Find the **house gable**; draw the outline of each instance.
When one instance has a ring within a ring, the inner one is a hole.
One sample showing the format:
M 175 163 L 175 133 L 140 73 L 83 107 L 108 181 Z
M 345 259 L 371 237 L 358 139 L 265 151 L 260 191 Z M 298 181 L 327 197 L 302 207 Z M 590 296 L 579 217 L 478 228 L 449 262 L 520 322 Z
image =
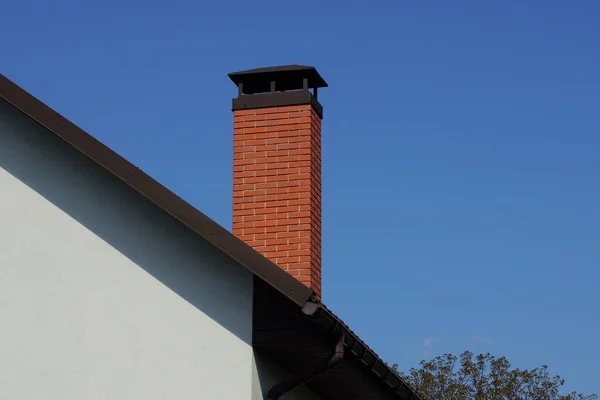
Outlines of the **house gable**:
M 80 153 L 5 102 L 0 100 L 0 278 L 0 313 L 4 320 L 0 332 L 0 398 L 60 398 L 64 399 L 109 398 L 248 399 L 252 384 L 252 295 L 253 275 L 230 258 Z
M 180 222 L 179 228 L 188 228 L 191 235 L 221 250 L 236 265 L 248 271 L 253 279 L 252 296 L 249 300 L 252 318 L 252 345 L 256 353 L 268 357 L 271 366 L 280 365 L 293 373 L 271 388 L 268 393 L 283 393 L 282 399 L 297 397 L 299 388 L 306 384 L 316 393 L 329 399 L 360 400 L 392 399 L 413 400 L 419 399 L 412 389 L 346 325 L 320 301 L 316 293 L 220 226 L 123 158 L 4 77 L 0 74 L 0 98 L 21 112 L 20 116 L 73 151 L 112 177 L 113 181 L 131 189 L 142 199 L 146 200 L 173 223 Z M 259 384 L 250 384 L 253 369 L 259 376 L 259 383 L 270 381 L 268 376 L 260 377 L 262 373 L 285 377 L 271 368 L 262 368 L 260 360 L 253 364 L 249 355 L 240 365 L 247 375 L 248 379 L 242 379 L 243 387 L 254 395 Z M 202 377 L 208 385 L 220 376 L 211 370 Z M 227 342 L 219 343 L 218 349 L 231 353 Z M 227 389 L 213 398 L 231 398 Z M 290 92 L 295 101 L 305 102 L 305 96 L 296 97 L 295 92 Z M 109 226 L 119 225 L 119 220 L 102 221 Z M 93 204 L 104 206 L 93 196 L 87 199 Z M 134 207 L 127 210 L 137 216 L 140 212 Z M 72 206 L 74 200 L 70 196 L 64 203 Z M 9 174 L 13 180 L 24 183 L 13 174 Z M 187 278 L 178 275 L 181 280 L 175 279 L 178 284 Z M 33 141 L 24 147 L 38 145 Z M 185 287 L 191 291 L 193 284 Z M 67 194 L 73 189 L 66 187 Z M 63 249 L 66 254 L 73 250 Z M 20 262 L 18 256 L 13 262 Z M 144 219 L 155 217 L 146 215 Z

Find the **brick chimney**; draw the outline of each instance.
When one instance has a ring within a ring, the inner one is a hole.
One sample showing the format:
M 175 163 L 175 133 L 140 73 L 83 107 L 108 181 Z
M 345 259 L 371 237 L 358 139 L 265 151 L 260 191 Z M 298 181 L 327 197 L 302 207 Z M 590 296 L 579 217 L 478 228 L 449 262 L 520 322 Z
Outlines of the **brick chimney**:
M 323 116 L 323 108 L 317 100 L 318 88 L 328 86 L 314 67 L 292 65 L 249 70 L 228 74 L 238 88 L 238 97 L 233 99 L 234 125 L 234 142 L 233 233 L 321 296 L 321 120 Z

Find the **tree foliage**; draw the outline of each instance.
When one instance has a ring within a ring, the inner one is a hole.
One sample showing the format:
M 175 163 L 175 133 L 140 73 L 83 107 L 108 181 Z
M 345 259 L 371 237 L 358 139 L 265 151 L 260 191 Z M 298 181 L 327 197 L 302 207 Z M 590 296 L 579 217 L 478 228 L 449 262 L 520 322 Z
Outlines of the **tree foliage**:
M 564 384 L 564 380 L 558 376 L 551 375 L 545 365 L 529 370 L 512 369 L 508 360 L 504 357 L 496 357 L 488 353 L 475 356 L 472 352 L 466 351 L 458 357 L 451 354 L 439 356 L 430 361 L 422 361 L 419 368 L 412 368 L 408 374 L 402 374 L 423 399 L 438 400 L 593 400 L 598 398 L 594 395 L 587 396 L 574 392 L 561 395 L 560 390 Z

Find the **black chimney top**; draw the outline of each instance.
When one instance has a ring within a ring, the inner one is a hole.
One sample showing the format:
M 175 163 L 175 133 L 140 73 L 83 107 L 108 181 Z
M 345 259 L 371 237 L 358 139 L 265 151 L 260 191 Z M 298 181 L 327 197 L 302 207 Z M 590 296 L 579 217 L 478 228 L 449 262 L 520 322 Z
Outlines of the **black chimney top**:
M 254 69 L 230 73 L 228 75 L 233 82 L 238 86 L 242 85 L 242 94 L 248 94 L 288 91 L 315 88 L 327 87 L 328 85 L 315 68 L 311 66 L 295 65 L 286 65 L 284 66 L 279 66 Z M 274 87 L 272 86 L 274 81 Z
M 313 66 L 287 65 L 254 69 L 230 73 L 228 75 L 238 88 L 238 96 L 232 100 L 232 110 L 241 110 L 311 104 L 321 118 L 323 117 L 323 108 L 317 99 L 318 95 L 318 88 L 329 86 Z

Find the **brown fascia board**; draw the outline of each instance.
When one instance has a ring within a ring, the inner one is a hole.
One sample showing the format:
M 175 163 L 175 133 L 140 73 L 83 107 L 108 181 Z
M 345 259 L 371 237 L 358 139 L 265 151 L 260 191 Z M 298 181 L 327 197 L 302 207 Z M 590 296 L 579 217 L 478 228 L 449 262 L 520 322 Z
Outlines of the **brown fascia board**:
M 349 351 L 395 393 L 402 399 L 419 399 L 413 392 L 384 361 L 380 358 L 337 317 L 316 299 L 314 292 L 256 251 L 234 235 L 115 152 L 56 112 L 0 73 L 0 97 L 56 136 L 63 140 L 126 184 L 243 266 L 302 308 L 312 302 L 318 309 L 316 322 L 324 326 L 333 321 L 338 328 L 342 327 L 348 334 L 348 341 L 354 349 L 361 349 L 358 353 L 354 350 Z

